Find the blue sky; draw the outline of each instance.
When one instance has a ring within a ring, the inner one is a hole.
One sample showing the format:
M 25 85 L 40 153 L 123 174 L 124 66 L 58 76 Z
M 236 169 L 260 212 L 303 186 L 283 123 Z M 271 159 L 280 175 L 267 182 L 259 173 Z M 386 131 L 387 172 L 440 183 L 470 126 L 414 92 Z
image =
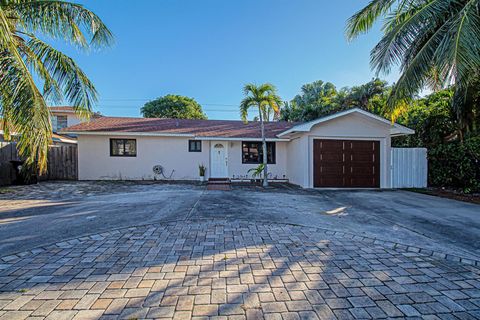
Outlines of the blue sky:
M 105 115 L 120 116 L 140 116 L 139 111 L 144 102 L 166 94 L 180 94 L 195 98 L 202 106 L 210 119 L 238 119 L 238 105 L 242 98 L 242 86 L 249 82 L 257 83 L 270 82 L 276 85 L 283 100 L 289 100 L 297 94 L 303 84 L 317 80 L 330 81 L 339 87 L 356 85 L 369 81 L 374 75 L 369 66 L 369 52 L 380 37 L 379 31 L 375 30 L 351 43 L 347 42 L 344 36 L 345 23 L 348 17 L 365 5 L 367 1 L 341 0 L 334 1 L 306 0 L 140 0 L 132 2 L 113 0 L 78 0 L 99 15 L 115 35 L 116 44 L 111 48 L 99 52 L 83 53 L 63 45 L 57 46 L 76 60 L 93 81 L 101 96 L 96 110 Z M 394 74 L 383 78 L 391 82 L 396 79 Z

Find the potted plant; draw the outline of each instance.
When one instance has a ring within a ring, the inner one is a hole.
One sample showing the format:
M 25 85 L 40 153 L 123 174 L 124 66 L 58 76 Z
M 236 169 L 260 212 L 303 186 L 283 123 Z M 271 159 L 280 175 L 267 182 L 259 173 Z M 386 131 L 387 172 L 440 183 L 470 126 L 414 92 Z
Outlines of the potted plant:
M 207 179 L 205 177 L 206 169 L 205 165 L 201 164 L 199 166 L 199 171 L 200 181 L 203 182 Z
M 247 171 L 247 175 L 251 173 L 252 177 L 251 182 L 254 183 L 258 183 L 257 178 L 261 179 L 262 177 L 263 172 L 264 168 L 264 164 L 260 164 L 260 165 Z

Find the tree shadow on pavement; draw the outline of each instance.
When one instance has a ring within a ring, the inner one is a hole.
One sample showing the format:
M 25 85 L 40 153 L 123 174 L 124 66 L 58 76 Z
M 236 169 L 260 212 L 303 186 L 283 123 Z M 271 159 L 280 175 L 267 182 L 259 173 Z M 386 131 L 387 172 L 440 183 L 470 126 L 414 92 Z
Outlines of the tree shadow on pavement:
M 29 255 L 6 257 L 0 267 L 0 316 L 35 316 L 55 318 L 88 317 L 92 319 L 139 319 L 207 317 L 223 316 L 255 318 L 278 317 L 290 317 L 332 319 L 419 316 L 438 314 L 476 317 L 479 311 L 480 272 L 478 268 L 424 256 L 418 253 L 400 252 L 365 241 L 331 235 L 315 228 L 221 219 L 209 219 L 131 227 L 59 243 Z

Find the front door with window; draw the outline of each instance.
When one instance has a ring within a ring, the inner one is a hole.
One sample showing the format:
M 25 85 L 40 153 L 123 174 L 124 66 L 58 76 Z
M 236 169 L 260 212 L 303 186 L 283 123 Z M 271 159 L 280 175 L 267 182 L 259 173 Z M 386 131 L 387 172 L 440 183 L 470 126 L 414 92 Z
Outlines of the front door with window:
M 211 146 L 211 167 L 210 178 L 228 178 L 228 146 L 227 142 L 218 142 L 212 141 Z

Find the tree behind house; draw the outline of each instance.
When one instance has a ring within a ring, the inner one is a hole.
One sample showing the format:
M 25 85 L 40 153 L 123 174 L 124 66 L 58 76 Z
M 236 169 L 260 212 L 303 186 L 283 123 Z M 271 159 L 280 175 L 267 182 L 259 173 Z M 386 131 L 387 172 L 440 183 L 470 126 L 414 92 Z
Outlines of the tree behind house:
M 192 98 L 178 95 L 166 95 L 166 96 L 158 98 L 145 104 L 141 109 L 142 115 L 146 118 L 165 118 L 188 119 L 207 119 L 207 117 L 204 113 L 200 104 Z
M 356 107 L 384 116 L 388 116 L 388 111 L 385 106 L 386 100 L 386 93 L 390 91 L 387 82 L 375 78 L 368 82 L 359 86 L 347 87 L 337 90 L 336 86 L 330 82 L 316 81 L 302 86 L 301 93 L 297 95 L 289 102 L 285 102 L 280 114 L 281 120 L 290 121 L 311 121 L 326 115 Z

